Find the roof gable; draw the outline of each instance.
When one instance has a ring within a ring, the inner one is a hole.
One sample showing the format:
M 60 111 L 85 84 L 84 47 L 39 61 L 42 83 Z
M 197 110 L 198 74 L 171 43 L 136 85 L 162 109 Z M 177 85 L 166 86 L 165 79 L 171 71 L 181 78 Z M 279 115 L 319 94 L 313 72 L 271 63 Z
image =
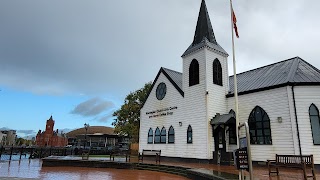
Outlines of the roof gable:
M 153 82 L 146 99 L 148 99 L 148 98 L 156 83 L 161 73 L 165 75 L 167 79 L 168 79 L 181 95 L 183 98 L 184 96 L 184 92 L 182 90 L 182 73 L 176 71 L 161 67 L 156 77 Z

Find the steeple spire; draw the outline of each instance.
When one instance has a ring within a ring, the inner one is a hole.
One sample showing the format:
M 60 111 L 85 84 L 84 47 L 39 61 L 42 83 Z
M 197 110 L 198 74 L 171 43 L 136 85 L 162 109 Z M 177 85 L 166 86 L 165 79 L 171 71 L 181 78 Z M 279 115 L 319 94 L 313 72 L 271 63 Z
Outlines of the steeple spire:
M 217 44 L 214 34 L 210 19 L 207 9 L 206 5 L 205 0 L 202 0 L 202 1 L 199 13 L 196 29 L 193 42 L 192 45 L 193 46 L 199 43 L 205 38 L 207 38 L 208 41 L 212 43 Z
M 192 43 L 188 48 L 183 54 L 182 57 L 185 56 L 190 53 L 205 46 L 210 48 L 218 53 L 220 53 L 224 56 L 228 56 L 227 52 L 217 43 L 213 30 L 209 16 L 206 5 L 205 0 L 202 0 L 200 9 L 196 28 L 194 38 Z

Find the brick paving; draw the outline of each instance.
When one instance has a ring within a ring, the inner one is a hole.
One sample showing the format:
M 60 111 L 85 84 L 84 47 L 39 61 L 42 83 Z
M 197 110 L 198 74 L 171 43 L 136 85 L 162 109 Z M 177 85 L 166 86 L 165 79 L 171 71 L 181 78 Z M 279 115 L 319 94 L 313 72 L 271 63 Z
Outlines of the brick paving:
M 275 174 L 271 174 L 270 178 L 267 166 L 259 165 L 253 167 L 254 179 L 255 180 L 302 180 L 303 178 L 303 171 L 298 169 L 288 168 L 279 168 L 279 177 Z M 228 166 L 209 164 L 197 163 L 175 162 L 161 161 L 160 165 L 164 165 L 179 166 L 197 169 L 205 169 L 234 174 L 238 174 L 240 172 L 233 166 Z M 152 164 L 156 164 L 155 161 L 148 160 L 144 160 L 143 163 Z M 320 171 L 316 169 L 316 179 L 320 180 Z M 138 159 L 134 158 L 131 158 L 131 162 L 138 162 Z M 249 176 L 249 172 L 245 172 L 245 176 Z M 307 174 L 311 174 L 311 170 L 309 170 Z

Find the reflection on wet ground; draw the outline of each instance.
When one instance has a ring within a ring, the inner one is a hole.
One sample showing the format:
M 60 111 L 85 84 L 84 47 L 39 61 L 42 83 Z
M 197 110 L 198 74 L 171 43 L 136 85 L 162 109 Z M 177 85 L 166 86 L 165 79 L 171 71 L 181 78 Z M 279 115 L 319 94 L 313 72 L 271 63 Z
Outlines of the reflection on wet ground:
M 71 180 L 98 180 L 102 179 L 107 180 L 163 180 L 187 180 L 187 178 L 176 175 L 152 171 L 138 170 L 119 169 L 101 168 L 93 168 L 71 167 L 42 167 L 42 161 L 37 159 L 33 159 L 29 160 L 25 159 L 20 161 L 0 161 L 0 179 L 7 177 L 31 178 L 33 179 L 54 180 L 52 179 L 62 180 L 66 179 Z

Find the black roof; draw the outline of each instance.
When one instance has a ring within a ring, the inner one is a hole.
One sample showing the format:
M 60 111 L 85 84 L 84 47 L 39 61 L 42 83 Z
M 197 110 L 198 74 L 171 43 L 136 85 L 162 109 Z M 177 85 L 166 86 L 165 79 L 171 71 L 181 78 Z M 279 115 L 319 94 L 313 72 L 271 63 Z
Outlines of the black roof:
M 201 6 L 200 9 L 196 28 L 193 42 L 183 54 L 182 56 L 184 56 L 192 52 L 205 46 L 209 47 L 227 56 L 228 55 L 226 51 L 217 43 L 212 26 L 209 15 L 207 9 L 206 4 L 204 0 L 202 0 Z
M 290 85 L 320 85 L 320 71 L 316 68 L 310 64 L 299 57 L 295 57 L 290 59 L 289 59 L 262 67 L 241 73 L 237 74 L 238 94 L 244 94 L 249 93 L 253 91 L 258 91 L 280 87 Z M 229 88 L 230 90 L 227 96 L 233 96 L 234 92 L 234 76 L 230 76 L 229 81 Z
M 239 95 L 281 87 L 289 85 L 320 85 L 320 70 L 319 70 L 310 64 L 299 57 L 296 57 L 289 59 L 255 69 L 238 74 L 237 73 L 238 91 Z M 161 68 L 154 82 L 154 84 L 161 72 L 163 72 L 166 76 L 172 83 L 180 93 L 183 97 L 182 82 L 182 73 L 165 68 Z M 234 85 L 233 76 L 229 76 L 229 88 L 230 90 L 226 97 L 232 97 L 234 92 Z

